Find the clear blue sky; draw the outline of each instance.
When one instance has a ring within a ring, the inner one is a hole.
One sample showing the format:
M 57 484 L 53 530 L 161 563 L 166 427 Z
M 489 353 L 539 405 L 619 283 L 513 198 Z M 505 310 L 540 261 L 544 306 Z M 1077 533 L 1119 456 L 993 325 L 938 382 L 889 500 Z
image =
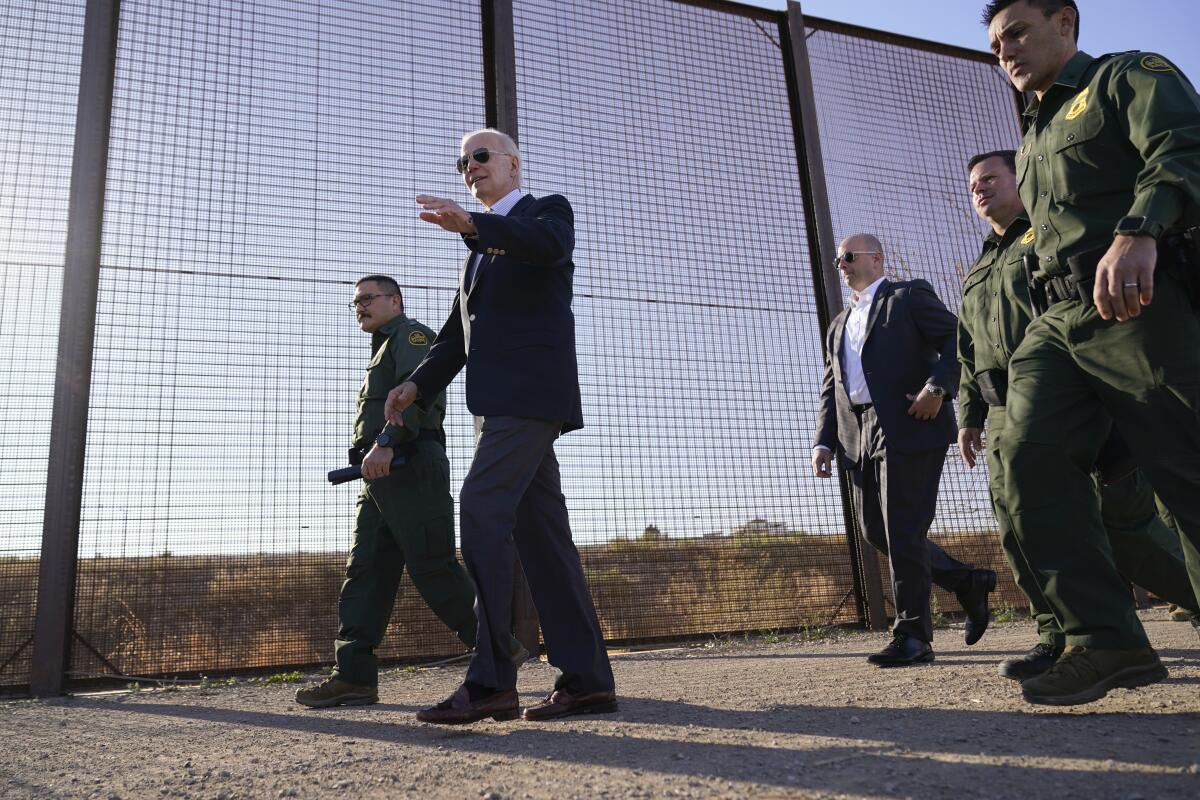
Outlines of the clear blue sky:
M 1192 0 L 1079 0 L 1081 15 L 1080 48 L 1094 55 L 1123 50 L 1153 50 L 1168 57 L 1195 82 L 1200 81 L 1200 2 Z M 985 0 L 800 0 L 805 14 L 976 49 L 987 50 L 985 30 L 979 20 Z M 748 4 L 778 10 L 786 7 L 785 0 L 754 0 Z

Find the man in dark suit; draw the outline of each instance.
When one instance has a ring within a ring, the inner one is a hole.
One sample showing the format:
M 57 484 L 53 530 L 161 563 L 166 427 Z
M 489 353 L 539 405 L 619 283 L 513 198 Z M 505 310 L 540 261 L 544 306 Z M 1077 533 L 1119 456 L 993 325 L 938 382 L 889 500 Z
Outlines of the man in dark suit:
M 574 229 L 571 205 L 559 194 L 536 199 L 520 191 L 521 159 L 515 142 L 503 132 L 487 129 L 465 135 L 457 166 L 471 192 L 489 211 L 468 213 L 452 200 L 419 194 L 420 219 L 461 235 L 469 251 L 450 313 L 423 362 L 387 397 L 386 414 L 396 420 L 407 406 L 435 398 L 460 371 L 466 368 L 466 402 L 476 422 L 476 451 L 459 499 L 463 560 L 477 588 L 478 641 L 463 684 L 448 700 L 418 713 L 418 720 L 443 724 L 465 724 L 486 718 L 511 719 L 521 713 L 516 688 L 517 667 L 510 655 L 514 559 L 518 552 L 540 620 L 550 663 L 562 670 L 554 691 L 544 702 L 524 710 L 525 719 L 536 720 L 617 710 L 615 684 L 594 606 L 572 538 L 553 444 L 559 435 L 582 427 L 572 299 Z
M 980 639 L 989 621 L 987 595 L 996 585 L 995 571 L 974 569 L 954 559 L 925 537 L 934 516 L 938 488 L 947 447 L 956 441 L 955 419 L 946 395 L 956 390 L 959 367 L 956 357 L 956 321 L 925 280 L 891 282 L 884 278 L 884 253 L 877 237 L 861 233 L 843 240 L 836 260 L 851 291 L 850 305 L 831 322 L 826 343 L 827 363 L 821 396 L 812 461 L 816 477 L 831 478 L 834 450 L 849 477 L 856 513 L 866 541 L 888 555 L 896 608 L 892 642 L 867 660 L 883 667 L 932 662 L 931 581 L 956 594 L 967 613 L 966 644 L 972 644 Z

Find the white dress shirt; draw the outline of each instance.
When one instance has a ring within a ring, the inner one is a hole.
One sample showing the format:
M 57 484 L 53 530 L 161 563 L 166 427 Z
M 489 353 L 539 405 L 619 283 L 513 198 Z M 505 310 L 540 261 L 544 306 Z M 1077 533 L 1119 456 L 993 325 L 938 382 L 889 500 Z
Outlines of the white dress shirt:
M 852 405 L 862 405 L 872 402 L 863 371 L 861 356 L 867 333 L 867 325 L 874 296 L 885 277 L 882 276 L 860 292 L 852 292 L 850 296 L 850 308 L 847 314 L 844 330 L 841 362 L 844 369 L 843 380 Z M 816 445 L 813 450 L 830 450 L 825 445 Z
M 868 319 L 874 296 L 884 279 L 882 276 L 860 292 L 852 292 L 850 298 L 850 306 L 845 323 L 842 352 L 845 386 L 852 404 L 857 405 L 872 403 L 862 366 L 862 352 L 867 334 Z

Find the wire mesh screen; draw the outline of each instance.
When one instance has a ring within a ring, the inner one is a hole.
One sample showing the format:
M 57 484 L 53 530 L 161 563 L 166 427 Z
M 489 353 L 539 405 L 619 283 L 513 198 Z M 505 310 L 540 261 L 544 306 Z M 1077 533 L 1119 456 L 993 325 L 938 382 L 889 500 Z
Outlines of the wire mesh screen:
M 586 428 L 561 440 L 558 449 L 575 534 L 607 637 L 630 638 L 782 627 L 855 619 L 849 558 L 836 484 L 810 478 L 809 455 L 822 360 L 789 103 L 775 14 L 750 17 L 668 1 L 619 0 L 602 3 L 521 0 L 515 3 L 519 119 L 527 187 L 536 194 L 564 193 L 574 205 L 576 220 L 575 309 Z
M 38 565 L 46 486 L 46 458 L 51 426 L 58 324 L 83 23 L 83 3 L 58 0 L 11 0 L 0 6 L 0 132 L 0 686 L 28 684 Z
M 985 228 L 972 209 L 969 199 L 966 164 L 974 154 L 1015 146 L 1019 139 L 1013 93 L 1002 71 L 990 63 L 873 40 L 835 30 L 809 29 L 807 40 L 820 126 L 821 145 L 835 234 L 838 239 L 857 232 L 875 233 L 885 246 L 885 273 L 894 280 L 926 278 L 949 308 L 957 313 L 963 277 L 981 248 Z M 969 472 L 952 446 L 945 465 L 931 537 L 959 560 L 996 569 L 1002 580 L 1002 600 L 1014 606 L 1024 606 L 999 546 L 987 488 L 985 464 Z M 942 611 L 960 611 L 954 596 L 939 591 L 934 599 Z M 882 572 L 887 575 L 886 561 L 880 560 Z
M 346 462 L 357 392 L 372 353 L 348 306 L 357 278 L 374 272 L 394 275 L 404 291 L 407 314 L 437 328 L 451 301 L 460 246 L 416 220 L 415 194 L 451 184 L 459 133 L 482 124 L 483 90 L 478 2 L 445 0 L 382 5 L 376 2 L 127 0 L 122 3 L 75 619 L 79 639 L 71 656 L 75 676 L 216 670 L 330 661 L 336 626 L 336 598 L 352 536 L 356 484 L 330 489 L 323 473 Z M 426 610 L 406 577 L 381 657 L 461 653 L 461 644 Z M 448 420 L 457 478 L 466 464 L 470 424 L 455 394 Z

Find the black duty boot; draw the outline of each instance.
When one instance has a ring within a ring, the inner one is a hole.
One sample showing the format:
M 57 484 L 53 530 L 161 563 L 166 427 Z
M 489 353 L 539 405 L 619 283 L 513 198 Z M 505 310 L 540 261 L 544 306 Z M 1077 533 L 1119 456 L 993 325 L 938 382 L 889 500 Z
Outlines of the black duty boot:
M 1022 656 L 1003 660 L 999 665 L 999 676 L 1019 681 L 1023 681 L 1041 674 L 1049 670 L 1062 654 L 1063 648 L 1044 643 L 1040 643 Z

